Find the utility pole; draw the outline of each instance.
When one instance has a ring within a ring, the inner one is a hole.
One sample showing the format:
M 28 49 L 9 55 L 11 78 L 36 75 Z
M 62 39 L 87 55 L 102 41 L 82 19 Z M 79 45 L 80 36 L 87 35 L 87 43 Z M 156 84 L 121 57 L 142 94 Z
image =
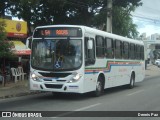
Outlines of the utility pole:
M 107 16 L 106 27 L 106 31 L 110 33 L 112 33 L 112 0 L 107 0 Z
M 142 39 L 144 43 L 144 54 L 145 66 L 145 71 L 147 68 L 148 60 L 147 47 L 147 41 L 143 39 Z

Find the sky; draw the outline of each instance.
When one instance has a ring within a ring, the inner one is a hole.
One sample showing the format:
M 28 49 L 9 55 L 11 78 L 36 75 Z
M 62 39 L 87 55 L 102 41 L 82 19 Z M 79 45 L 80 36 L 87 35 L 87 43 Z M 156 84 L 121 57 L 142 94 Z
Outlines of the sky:
M 143 5 L 137 8 L 133 14 L 132 13 L 133 17 L 133 22 L 138 26 L 137 29 L 139 33 L 140 31 L 140 35 L 141 34 L 145 32 L 149 37 L 152 34 L 156 33 L 160 34 L 160 0 L 141 0 L 143 3 Z

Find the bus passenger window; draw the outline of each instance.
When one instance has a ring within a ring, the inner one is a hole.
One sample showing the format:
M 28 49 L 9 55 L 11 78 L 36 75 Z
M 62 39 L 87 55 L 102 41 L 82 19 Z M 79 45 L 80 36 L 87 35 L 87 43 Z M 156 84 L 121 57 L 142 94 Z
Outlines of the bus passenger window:
M 96 36 L 96 56 L 99 57 L 104 57 L 105 56 L 104 53 L 104 48 L 105 50 L 104 43 L 104 38 L 101 36 Z
M 129 55 L 130 59 L 135 59 L 135 45 L 136 44 L 130 43 L 130 48 Z
M 136 59 L 139 60 L 140 58 L 140 46 L 138 45 L 136 45 Z
M 141 60 L 144 60 L 144 48 L 145 47 L 141 46 Z
M 115 58 L 117 58 L 121 59 L 122 57 L 122 45 L 121 41 L 117 40 L 115 42 Z
M 123 57 L 124 59 L 128 59 L 129 57 L 129 43 L 127 42 L 123 42 Z
M 108 58 L 114 58 L 114 50 L 113 39 L 107 38 L 105 38 L 105 44 L 106 42 L 105 47 L 105 57 Z

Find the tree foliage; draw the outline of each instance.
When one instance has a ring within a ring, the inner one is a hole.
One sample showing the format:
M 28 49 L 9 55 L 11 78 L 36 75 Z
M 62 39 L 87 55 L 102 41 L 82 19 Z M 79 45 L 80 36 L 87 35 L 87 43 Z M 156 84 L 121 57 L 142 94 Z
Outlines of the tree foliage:
M 9 0 L 1 0 L 0 3 L 0 17 L 4 17 L 5 16 L 5 12 L 8 12 L 8 9 L 10 6 Z
M 11 12 L 12 16 L 19 17 L 17 18 L 22 19 L 26 21 L 27 23 L 28 29 L 30 34 L 31 30 L 30 28 L 31 24 L 32 23 L 36 24 L 35 23 L 33 20 L 33 19 L 35 16 L 36 14 L 37 16 L 37 11 L 35 11 L 33 10 L 38 8 L 36 8 L 39 2 L 38 1 L 40 0 L 10 0 L 10 5 L 11 5 L 9 9 Z
M 113 13 L 115 14 L 113 17 L 113 31 L 116 35 L 117 34 L 131 38 L 136 38 L 138 35 L 138 33 L 136 29 L 136 25 L 134 24 L 133 23 L 132 18 L 131 18 L 129 14 L 128 16 L 128 10 L 127 12 L 124 8 L 120 7 L 114 7 Z M 117 22 L 117 21 L 121 21 L 122 22 Z M 117 13 L 119 14 L 116 14 Z
M 139 34 L 136 28 L 137 26 L 134 24 L 133 23 L 132 19 L 131 12 L 133 12 L 136 8 L 137 7 L 142 5 L 141 0 L 113 0 L 112 17 L 112 31 L 115 35 L 116 34 L 131 38 L 136 38 L 138 35 Z M 105 30 L 104 24 L 106 24 L 106 17 L 105 17 L 105 20 L 103 16 L 107 16 L 106 7 L 104 7 L 100 10 L 99 14 L 96 15 L 94 20 L 93 21 L 94 25 L 97 26 L 101 26 L 101 29 Z
M 3 19 L 0 18 L 0 58 L 8 58 L 12 56 L 13 56 L 13 54 L 11 50 L 11 48 L 13 44 L 7 41 L 6 37 L 6 33 L 4 27 L 5 27 L 5 23 Z
M 106 23 L 107 11 L 106 7 L 107 5 L 107 0 L 55 0 L 10 0 L 9 5 L 11 5 L 10 10 L 12 14 L 13 15 L 23 19 L 28 22 L 28 26 L 29 28 L 31 24 L 35 27 L 41 25 L 62 24 L 74 24 L 90 26 L 97 26 L 97 27 L 101 26 Z M 113 0 L 113 8 L 112 12 L 113 18 L 113 33 L 125 36 L 131 37 L 135 37 L 138 33 L 136 29 L 136 25 L 133 24 L 130 13 L 135 10 L 135 8 L 141 5 L 142 5 L 141 0 Z

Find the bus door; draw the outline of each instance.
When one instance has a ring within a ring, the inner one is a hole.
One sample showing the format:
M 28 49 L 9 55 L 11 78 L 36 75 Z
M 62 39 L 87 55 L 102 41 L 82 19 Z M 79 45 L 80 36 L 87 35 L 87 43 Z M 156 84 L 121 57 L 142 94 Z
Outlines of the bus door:
M 89 34 L 85 34 L 84 41 L 84 55 L 85 67 L 85 71 L 84 84 L 84 88 L 86 91 L 90 91 L 94 89 L 95 85 L 96 77 L 96 72 L 94 68 L 95 62 L 96 62 L 95 55 L 95 38 L 94 36 Z

